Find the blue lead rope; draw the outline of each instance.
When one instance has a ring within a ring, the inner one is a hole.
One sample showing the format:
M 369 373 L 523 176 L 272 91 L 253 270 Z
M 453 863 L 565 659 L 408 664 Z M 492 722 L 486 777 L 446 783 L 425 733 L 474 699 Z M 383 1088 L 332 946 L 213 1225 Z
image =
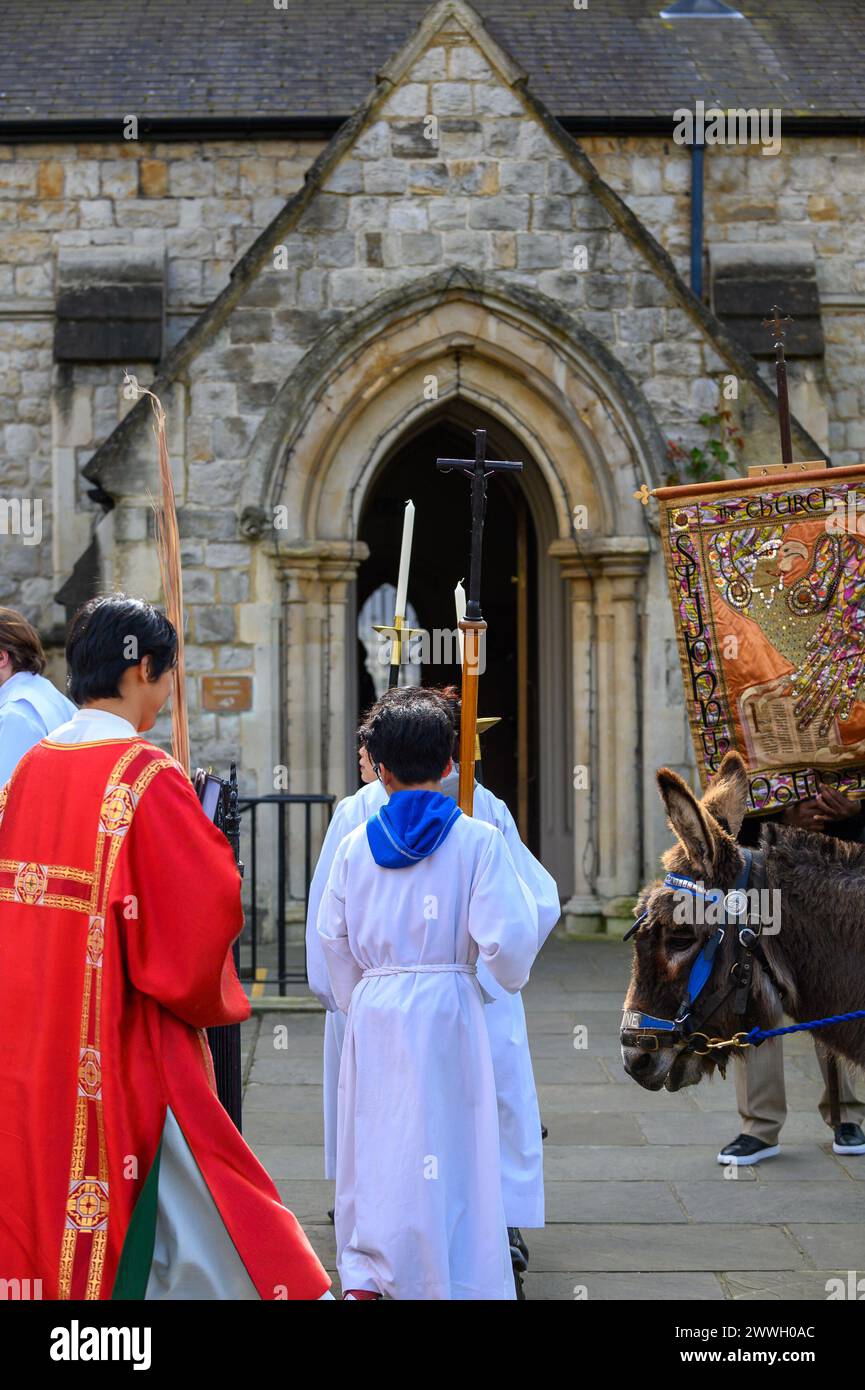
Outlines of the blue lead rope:
M 755 1045 L 774 1037 L 804 1031 L 808 1031 L 839 1023 L 865 1018 L 865 1010 L 860 1010 L 816 1020 L 768 1030 L 757 1028 L 752 1029 L 747 1035 L 746 1042 Z

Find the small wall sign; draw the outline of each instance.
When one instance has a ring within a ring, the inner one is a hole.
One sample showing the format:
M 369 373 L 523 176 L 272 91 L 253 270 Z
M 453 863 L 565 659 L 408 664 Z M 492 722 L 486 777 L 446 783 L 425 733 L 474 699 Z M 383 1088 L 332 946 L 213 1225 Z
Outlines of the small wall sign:
M 207 674 L 202 676 L 203 706 L 204 710 L 228 713 L 248 712 L 252 707 L 252 677 L 248 675 L 229 675 Z

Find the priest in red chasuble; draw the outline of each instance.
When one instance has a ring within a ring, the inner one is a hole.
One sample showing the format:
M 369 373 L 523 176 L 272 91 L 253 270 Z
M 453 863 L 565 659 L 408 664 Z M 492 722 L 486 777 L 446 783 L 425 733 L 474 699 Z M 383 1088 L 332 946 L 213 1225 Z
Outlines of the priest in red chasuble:
M 151 606 L 121 595 L 93 600 L 74 617 L 67 646 L 71 696 L 81 709 L 23 756 L 0 798 L 0 1277 L 42 1281 L 42 1296 L 51 1299 L 317 1299 L 328 1296 L 329 1280 L 300 1226 L 217 1100 L 205 1028 L 243 1021 L 251 1011 L 234 969 L 230 946 L 242 927 L 239 875 L 228 842 L 206 817 L 181 766 L 143 738 L 168 697 L 178 641 L 172 624 Z

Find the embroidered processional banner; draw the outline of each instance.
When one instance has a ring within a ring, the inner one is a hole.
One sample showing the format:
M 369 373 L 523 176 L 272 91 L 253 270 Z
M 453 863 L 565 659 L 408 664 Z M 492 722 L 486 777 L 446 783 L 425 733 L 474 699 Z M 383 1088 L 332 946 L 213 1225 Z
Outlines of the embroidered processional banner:
M 728 749 L 738 749 L 749 767 L 750 813 L 770 812 L 816 795 L 820 780 L 851 796 L 865 796 L 865 466 L 831 469 L 819 464 L 804 464 L 799 471 L 658 489 L 661 526 L 689 716 L 701 778 L 704 784 Z

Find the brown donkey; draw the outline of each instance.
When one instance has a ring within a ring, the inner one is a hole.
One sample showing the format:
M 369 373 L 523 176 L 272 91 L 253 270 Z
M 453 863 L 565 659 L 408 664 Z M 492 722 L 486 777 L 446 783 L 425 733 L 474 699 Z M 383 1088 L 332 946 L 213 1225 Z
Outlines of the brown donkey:
M 725 921 L 713 902 L 687 891 L 687 880 L 726 895 L 742 878 L 746 854 L 736 842 L 745 812 L 748 787 L 745 765 L 739 753 L 729 752 L 700 802 L 678 774 L 663 767 L 657 774 L 660 793 L 678 843 L 663 856 L 664 869 L 684 882 L 671 887 L 657 881 L 643 890 L 637 910 L 645 915 L 637 930 L 631 980 L 624 1006 L 622 1053 L 625 1070 L 646 1089 L 674 1091 L 698 1082 L 717 1066 L 723 1075 L 732 1048 L 697 1054 L 706 1047 L 700 1036 L 691 1041 L 663 1031 L 682 1011 L 696 957 L 719 941 L 708 979 L 692 1012 L 691 1025 L 712 1039 L 727 1039 L 750 1028 L 778 1026 L 782 1012 L 801 1022 L 865 1008 L 865 847 L 806 831 L 766 824 L 754 859 L 751 882 L 758 878 L 776 908 L 770 926 L 734 908 Z M 814 1035 L 825 1048 L 859 1065 L 865 1064 L 865 1019 L 819 1029 Z M 739 939 L 744 924 L 752 930 Z

